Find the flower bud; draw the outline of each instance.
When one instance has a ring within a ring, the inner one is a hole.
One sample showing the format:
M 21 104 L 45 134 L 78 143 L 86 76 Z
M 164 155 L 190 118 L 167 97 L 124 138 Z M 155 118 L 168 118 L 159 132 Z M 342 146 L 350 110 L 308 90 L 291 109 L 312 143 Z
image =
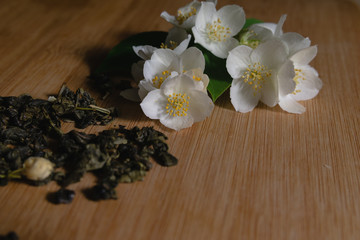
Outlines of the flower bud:
M 39 157 L 29 157 L 24 163 L 23 168 L 24 166 L 24 170 L 23 173 L 29 180 L 40 181 L 45 179 L 50 176 L 50 175 L 53 171 L 54 167 L 54 165 L 52 162 L 45 158 Z

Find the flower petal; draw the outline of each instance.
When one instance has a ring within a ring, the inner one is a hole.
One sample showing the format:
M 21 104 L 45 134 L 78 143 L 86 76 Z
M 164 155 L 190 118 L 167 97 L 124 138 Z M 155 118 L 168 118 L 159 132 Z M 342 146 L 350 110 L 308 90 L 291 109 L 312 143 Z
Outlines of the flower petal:
M 221 20 L 221 24 L 226 28 L 227 26 L 230 30 L 231 34 L 229 35 L 234 36 L 241 30 L 244 25 L 246 20 L 245 15 L 243 8 L 237 5 L 227 5 L 218 10 L 217 15 L 220 19 Z
M 258 40 L 261 42 L 265 42 L 273 37 L 273 32 L 275 31 L 276 25 L 277 24 L 254 24 L 250 26 L 249 30 L 254 33 L 250 38 L 251 39 Z M 275 30 L 272 30 L 273 29 Z
M 157 49 L 153 54 L 150 60 L 147 60 L 144 65 L 144 70 L 143 72 L 145 79 L 149 80 L 149 81 L 153 79 L 155 76 L 160 75 L 164 71 L 179 71 L 179 58 L 172 50 L 168 49 Z
M 307 48 L 306 48 L 299 51 L 294 54 L 290 59 L 291 60 L 297 65 L 308 65 L 313 59 L 317 54 L 317 46 L 312 46 Z
M 170 66 L 174 61 L 176 62 L 178 57 L 177 56 L 172 50 L 168 49 L 157 49 L 153 54 L 151 58 L 151 61 L 159 62 L 159 63 L 164 65 L 165 66 Z
M 154 51 L 158 49 L 154 47 L 149 45 L 146 45 L 142 46 L 133 46 L 133 51 L 134 49 L 135 54 L 144 60 L 149 60 L 154 52 Z
M 210 39 L 208 37 L 207 33 L 203 31 L 199 31 L 196 27 L 193 27 L 192 30 L 192 32 L 194 36 L 194 41 L 195 43 L 199 43 L 201 45 L 205 47 L 206 46 L 210 43 Z
M 185 70 L 185 71 L 198 68 L 204 71 L 205 67 L 205 59 L 202 52 L 197 48 L 195 47 L 191 47 L 187 49 L 180 55 L 180 70 L 181 72 Z
M 166 109 L 165 109 L 167 102 L 167 98 L 163 94 L 161 90 L 159 88 L 148 93 L 147 95 L 140 104 L 141 107 L 143 111 L 146 116 L 152 119 L 159 119 L 166 114 Z
M 297 102 L 296 102 L 295 98 L 294 100 L 290 94 L 282 97 L 280 97 L 279 106 L 284 110 L 291 113 L 301 114 L 305 112 L 306 108 Z
M 160 122 L 165 126 L 169 128 L 173 129 L 177 131 L 186 128 L 191 127 L 194 122 L 194 120 L 191 115 L 183 116 L 171 116 L 167 114 L 165 115 L 164 115 L 160 118 Z
M 226 61 L 226 67 L 228 72 L 231 76 L 233 78 L 240 78 L 241 74 L 241 72 L 245 70 L 248 66 L 250 63 L 250 57 L 249 57 L 252 50 L 249 46 L 242 45 L 232 49 L 229 53 L 229 55 Z
M 166 96 L 167 96 L 174 93 L 186 93 L 191 89 L 195 89 L 196 87 L 196 85 L 192 78 L 188 76 L 185 74 L 181 74 L 171 78 L 167 79 L 161 86 L 161 88 Z
M 287 50 L 286 46 L 281 40 L 277 39 L 271 39 L 264 43 L 262 43 L 251 53 L 250 57 L 253 63 L 254 62 L 260 62 L 264 65 L 270 69 L 276 69 L 280 68 L 283 63 L 287 60 Z
M 203 47 L 205 47 L 213 54 L 218 57 L 224 59 L 228 57 L 229 52 L 239 45 L 239 41 L 234 38 L 230 38 L 225 41 L 221 42 L 212 42 L 206 46 Z
M 245 113 L 246 112 L 252 111 L 258 103 L 260 96 L 260 94 L 254 94 L 254 92 L 252 88 L 249 84 L 244 83 L 244 81 L 240 79 L 236 78 L 238 79 L 234 79 L 230 88 L 230 94 L 231 102 L 235 109 L 237 111 Z
M 199 1 L 195 0 L 193 0 L 193 1 L 189 3 L 183 7 L 179 8 L 178 11 L 179 12 L 180 12 L 184 14 L 188 13 L 192 11 L 194 9 L 198 10 L 201 6 L 201 3 Z
M 264 28 L 271 31 L 272 34 L 274 34 L 276 29 L 277 25 L 276 23 L 259 23 L 251 25 L 251 29 L 253 27 L 257 27 L 255 28 L 259 27 Z
M 284 34 L 279 38 L 285 42 L 288 47 L 289 52 L 289 56 L 291 56 L 296 52 L 302 49 L 306 48 L 310 46 L 311 42 L 309 39 L 310 38 L 305 38 L 301 35 L 297 33 L 291 32 L 289 32 Z
M 313 68 L 312 67 L 307 65 L 308 66 L 303 66 L 300 68 L 302 71 L 302 76 L 298 79 L 299 83 L 296 86 L 296 91 L 294 95 L 293 93 L 293 98 L 298 101 L 303 100 L 308 100 L 314 98 L 319 92 L 319 91 L 322 87 L 322 82 L 318 75 L 317 71 Z
M 281 67 L 277 75 L 278 79 L 279 92 L 280 96 L 284 96 L 291 93 L 295 90 L 296 84 L 294 80 L 293 80 L 295 76 L 294 66 L 292 62 L 293 61 L 287 60 Z
M 147 60 L 144 65 L 143 71 L 144 77 L 146 80 L 151 82 L 152 79 L 160 73 L 164 71 L 168 70 L 168 66 L 166 66 L 155 61 Z
M 207 93 L 207 87 L 209 83 L 209 78 L 206 74 L 205 75 L 201 69 L 193 69 L 189 71 L 186 71 L 184 74 L 188 76 L 193 79 L 196 84 L 196 85 L 195 89 L 202 91 L 206 93 Z
M 180 43 L 176 48 L 175 47 L 173 51 L 178 55 L 182 54 L 187 48 L 190 42 L 191 38 L 191 34 L 188 34 L 186 39 L 180 42 Z
M 285 22 L 287 15 L 285 14 L 281 16 L 279 21 L 277 25 L 276 26 L 274 33 L 274 36 L 278 37 L 282 35 L 283 34 L 283 30 L 282 30 L 284 22 Z
M 178 13 L 180 12 L 183 14 L 187 15 L 187 16 L 185 20 L 186 21 L 180 22 L 177 21 L 177 25 L 182 28 L 186 29 L 190 29 L 195 25 L 196 15 L 196 14 L 201 6 L 201 4 L 199 1 L 195 0 L 193 0 L 193 1 L 185 6 L 178 9 Z M 195 13 L 194 11 L 195 9 Z M 189 14 L 190 13 L 192 14 Z
M 216 11 L 215 4 L 211 2 L 201 2 L 201 6 L 197 15 L 195 23 L 195 27 L 198 31 L 203 32 L 205 32 L 207 27 L 207 24 L 212 22 L 213 17 L 216 13 Z
M 146 96 L 148 93 L 149 92 L 158 89 L 153 86 L 152 82 L 149 81 L 144 79 L 140 81 L 138 87 L 139 85 L 139 89 L 138 94 L 141 100 L 143 100 Z
M 165 11 L 164 11 L 160 14 L 160 18 L 161 17 L 167 21 L 168 22 L 173 24 L 174 25 L 178 25 L 178 23 L 175 17 L 175 16 L 170 15 L 170 14 Z
M 278 85 L 277 81 L 276 76 L 272 76 L 274 77 L 269 78 L 267 82 L 266 80 L 263 85 L 262 85 L 260 101 L 270 107 L 274 107 L 278 103 L 279 99 L 278 92 Z
M 198 122 L 203 120 L 207 117 L 210 116 L 212 111 L 213 111 L 214 105 L 214 104 L 210 98 L 207 94 L 201 91 L 195 90 L 193 90 L 189 92 L 190 99 L 189 110 L 189 112 L 195 121 L 193 122 Z
M 184 40 L 188 37 L 188 35 L 185 29 L 175 26 L 169 30 L 166 38 L 165 41 L 166 44 L 169 45 L 170 41 L 174 41 L 178 43 L 182 42 Z

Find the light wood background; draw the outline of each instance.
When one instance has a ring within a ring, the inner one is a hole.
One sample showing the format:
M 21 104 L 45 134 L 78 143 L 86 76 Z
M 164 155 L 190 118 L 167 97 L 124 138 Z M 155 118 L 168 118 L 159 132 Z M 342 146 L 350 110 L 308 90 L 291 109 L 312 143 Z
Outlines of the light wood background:
M 309 37 L 320 51 L 312 64 L 318 71 L 325 85 L 316 99 L 303 102 L 308 111 L 301 115 L 288 114 L 277 107 L 271 109 L 261 105 L 249 114 L 236 113 L 230 102 L 228 92 L 218 100 L 211 117 L 184 130 L 177 132 L 166 129 L 157 122 L 146 118 L 137 104 L 126 101 L 115 94 L 106 101 L 98 101 L 105 106 L 116 106 L 122 116 L 105 128 L 120 124 L 127 126 L 153 126 L 169 136 L 170 152 L 179 158 L 177 167 L 166 168 L 155 165 L 142 182 L 131 184 L 120 184 L 117 189 L 118 200 L 91 202 L 81 194 L 81 190 L 94 184 L 94 176 L 86 175 L 83 181 L 70 187 L 77 193 L 72 204 L 55 206 L 44 199 L 48 192 L 58 190 L 55 182 L 40 188 L 12 182 L 7 187 L 0 187 L 0 235 L 15 230 L 21 239 L 154 239 L 158 240 L 181 239 L 340 239 L 360 239 L 360 132 L 359 128 L 360 56 L 360 10 L 358 1 L 335 0 L 257 0 L 249 1 L 219 0 L 218 7 L 235 3 L 242 6 L 248 16 L 276 23 L 283 13 L 289 14 L 283 30 L 297 32 Z M 101 97 L 88 84 L 86 77 L 103 59 L 111 48 L 127 36 L 144 31 L 159 30 L 166 31 L 172 26 L 159 16 L 164 9 L 173 14 L 178 8 L 187 4 L 187 0 L 170 1 L 164 0 L 14 0 L 10 1 L 0 0 L 0 96 L 28 93 L 37 98 L 43 98 L 56 93 L 64 82 L 72 89 L 83 87 L 97 98 Z M 105 127 L 89 127 L 85 132 L 97 132 Z M 73 127 L 65 125 L 64 132 Z

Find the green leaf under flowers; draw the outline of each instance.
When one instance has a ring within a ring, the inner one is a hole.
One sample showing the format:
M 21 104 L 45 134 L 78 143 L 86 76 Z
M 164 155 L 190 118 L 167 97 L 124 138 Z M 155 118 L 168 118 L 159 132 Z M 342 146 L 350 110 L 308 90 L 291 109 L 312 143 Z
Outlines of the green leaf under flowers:
M 243 29 L 249 28 L 251 25 L 259 23 L 263 23 L 264 22 L 258 19 L 253 18 L 249 18 L 247 19 L 246 20 L 246 21 L 243 27 Z
M 110 51 L 105 59 L 96 70 L 95 73 L 100 74 L 102 73 L 107 74 L 121 74 L 122 76 L 131 77 L 131 65 L 141 59 L 133 52 L 133 46 L 150 45 L 156 47 L 160 47 L 161 43 L 164 43 L 168 32 L 156 31 L 152 31 L 150 32 L 144 32 L 137 34 L 131 36 L 122 41 L 118 44 Z

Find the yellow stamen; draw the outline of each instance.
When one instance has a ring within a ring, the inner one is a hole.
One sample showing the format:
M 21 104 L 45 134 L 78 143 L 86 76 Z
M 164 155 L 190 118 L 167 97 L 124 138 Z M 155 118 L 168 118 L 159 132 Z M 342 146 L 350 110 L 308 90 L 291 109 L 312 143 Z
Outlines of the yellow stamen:
M 178 45 L 178 43 L 174 41 L 170 40 L 169 43 L 169 45 L 165 44 L 166 43 L 161 43 L 160 48 L 165 49 L 169 49 L 174 50 Z
M 178 94 L 170 94 L 167 99 L 168 102 L 165 108 L 167 113 L 171 116 L 187 116 L 187 113 L 189 105 L 190 96 L 187 96 L 186 93 L 182 94 L 180 93 L 176 93 Z
M 262 89 L 263 85 L 272 75 L 271 70 L 268 70 L 268 68 L 258 62 L 257 62 L 253 64 L 249 64 L 248 67 L 241 77 L 242 80 L 246 83 L 251 86 L 253 90 L 255 96 Z
M 161 88 L 160 87 L 164 81 L 168 77 L 170 76 L 170 71 L 166 70 L 162 72 L 160 76 L 155 76 L 152 80 L 153 86 L 157 88 Z
M 212 23 L 213 24 L 207 24 L 207 33 L 210 40 L 218 42 L 226 41 L 231 35 L 231 33 L 230 28 L 226 27 L 226 29 L 222 24 L 221 20 L 219 18 Z
M 300 92 L 302 91 L 300 89 L 296 89 L 297 86 L 300 82 L 301 79 L 302 81 L 306 80 L 305 76 L 302 70 L 300 69 L 295 69 L 295 77 L 293 79 L 296 84 L 295 90 L 291 93 L 295 95 Z
M 201 81 L 201 77 L 199 77 L 195 75 L 194 74 L 192 78 L 196 81 Z
M 176 17 L 177 22 L 178 20 L 179 25 L 182 25 L 186 20 L 192 16 L 196 15 L 197 11 L 196 8 L 192 7 L 191 6 L 190 11 L 183 13 L 183 12 L 179 10 L 177 15 Z

